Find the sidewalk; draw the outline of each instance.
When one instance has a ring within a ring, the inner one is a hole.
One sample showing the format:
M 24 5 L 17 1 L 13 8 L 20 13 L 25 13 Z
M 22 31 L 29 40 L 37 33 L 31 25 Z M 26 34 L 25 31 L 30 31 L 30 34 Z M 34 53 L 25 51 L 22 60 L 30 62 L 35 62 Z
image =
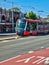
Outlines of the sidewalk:
M 0 33 L 0 36 L 5 36 L 16 35 L 16 33 Z
M 0 41 L 6 40 L 17 39 L 21 37 L 15 34 L 11 34 L 11 36 L 8 32 L 8 34 L 5 34 L 1 35 L 0 33 Z

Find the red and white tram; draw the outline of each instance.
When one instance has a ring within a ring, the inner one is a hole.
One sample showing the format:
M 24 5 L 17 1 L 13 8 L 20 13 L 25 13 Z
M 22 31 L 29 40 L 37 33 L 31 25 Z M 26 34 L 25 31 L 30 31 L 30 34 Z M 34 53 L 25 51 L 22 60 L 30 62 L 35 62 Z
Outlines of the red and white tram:
M 43 21 L 45 20 L 41 21 L 43 20 L 37 20 L 25 19 L 18 19 L 16 23 L 16 31 L 18 35 L 22 35 L 27 36 L 32 35 L 36 35 L 40 33 L 45 33 L 43 34 L 49 33 L 49 21 Z

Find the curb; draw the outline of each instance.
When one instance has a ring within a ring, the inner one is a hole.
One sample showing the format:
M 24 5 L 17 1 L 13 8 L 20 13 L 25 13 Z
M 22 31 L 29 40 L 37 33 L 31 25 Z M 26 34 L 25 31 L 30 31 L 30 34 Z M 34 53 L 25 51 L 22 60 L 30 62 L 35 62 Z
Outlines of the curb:
M 7 40 L 18 39 L 22 37 L 20 36 L 16 35 L 18 36 L 8 37 L 4 38 L 0 38 L 0 42 L 1 41 Z

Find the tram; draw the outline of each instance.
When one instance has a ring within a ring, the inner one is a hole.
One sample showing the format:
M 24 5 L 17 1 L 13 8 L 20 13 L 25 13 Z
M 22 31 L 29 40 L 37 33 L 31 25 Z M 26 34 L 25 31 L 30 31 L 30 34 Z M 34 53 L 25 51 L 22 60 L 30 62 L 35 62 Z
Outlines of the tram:
M 39 20 L 26 19 L 25 19 L 21 18 L 23 19 L 18 19 L 16 23 L 16 29 L 17 35 L 26 36 L 33 35 L 37 35 L 43 33 L 45 33 L 43 34 L 49 33 L 49 21 Z

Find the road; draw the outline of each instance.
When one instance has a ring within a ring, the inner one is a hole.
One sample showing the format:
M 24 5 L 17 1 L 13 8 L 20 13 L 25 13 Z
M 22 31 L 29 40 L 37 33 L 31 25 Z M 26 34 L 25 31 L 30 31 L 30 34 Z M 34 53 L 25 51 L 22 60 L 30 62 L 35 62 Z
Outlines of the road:
M 26 53 L 28 53 L 30 51 L 35 51 L 40 50 L 46 48 L 48 48 L 49 46 L 49 35 L 46 35 L 42 36 L 33 36 L 21 38 L 17 39 L 9 40 L 1 41 L 0 44 L 0 62 L 5 60 L 16 56 L 19 55 Z

